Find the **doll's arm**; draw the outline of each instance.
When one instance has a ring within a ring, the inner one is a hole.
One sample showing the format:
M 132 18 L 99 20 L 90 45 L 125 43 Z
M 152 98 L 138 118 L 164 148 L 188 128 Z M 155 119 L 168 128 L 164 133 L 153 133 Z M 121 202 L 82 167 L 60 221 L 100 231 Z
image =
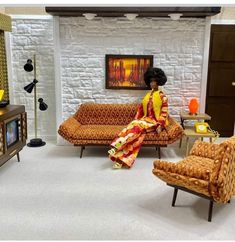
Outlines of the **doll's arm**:
M 135 119 L 139 119 L 143 117 L 144 114 L 143 109 L 143 104 L 141 103 L 138 107 L 137 114 L 136 112 Z
M 166 121 L 168 117 L 168 100 L 166 96 L 163 92 L 160 92 L 160 97 L 162 101 L 162 104 L 159 118 L 157 120 L 159 124 L 156 130 L 159 134 L 164 126 L 165 128 Z

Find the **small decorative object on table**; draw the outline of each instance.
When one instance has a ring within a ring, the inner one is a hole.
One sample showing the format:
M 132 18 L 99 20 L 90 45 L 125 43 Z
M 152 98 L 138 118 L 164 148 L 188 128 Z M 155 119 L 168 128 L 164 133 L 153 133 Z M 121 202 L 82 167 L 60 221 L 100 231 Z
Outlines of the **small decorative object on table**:
M 199 106 L 198 102 L 196 98 L 192 98 L 190 101 L 189 106 L 189 114 L 192 115 L 197 115 L 198 108 Z
M 4 92 L 3 88 L 1 91 L 0 89 L 0 108 L 6 107 L 9 103 L 9 101 L 7 101 L 3 100 L 5 90 Z
M 24 87 L 24 90 L 29 93 L 31 93 L 34 88 L 34 114 L 35 134 L 35 138 L 30 140 L 30 141 L 27 145 L 27 146 L 32 147 L 38 147 L 42 146 L 46 144 L 46 142 L 42 141 L 42 139 L 41 138 L 37 138 L 37 100 L 36 85 L 38 82 L 38 80 L 36 78 L 36 55 L 34 55 L 34 61 L 33 61 L 30 59 L 28 59 L 26 64 L 24 65 L 24 69 L 25 71 L 30 72 L 34 70 L 34 77 L 33 82 Z M 48 107 L 49 106 L 45 103 L 44 102 L 42 98 L 39 98 L 38 100 L 39 104 L 39 108 L 41 111 L 45 111 Z
M 212 131 L 209 127 L 208 123 L 204 122 L 205 119 L 206 120 L 211 120 L 211 118 L 208 114 L 204 113 L 199 113 L 196 115 L 192 115 L 186 112 L 181 111 L 183 112 L 180 113 L 181 125 L 184 130 L 184 134 L 186 137 L 186 155 L 188 154 L 189 148 L 189 138 L 200 138 L 202 141 L 204 137 L 205 138 L 209 138 L 211 143 L 212 143 L 212 138 L 215 138 L 219 136 L 219 133 L 216 131 Z M 194 123 L 194 126 L 185 126 L 184 123 L 185 120 L 195 120 L 199 121 L 202 120 L 203 122 L 198 122 Z M 180 144 L 180 148 L 182 143 L 182 139 L 181 137 Z M 202 130 L 203 127 L 203 132 Z

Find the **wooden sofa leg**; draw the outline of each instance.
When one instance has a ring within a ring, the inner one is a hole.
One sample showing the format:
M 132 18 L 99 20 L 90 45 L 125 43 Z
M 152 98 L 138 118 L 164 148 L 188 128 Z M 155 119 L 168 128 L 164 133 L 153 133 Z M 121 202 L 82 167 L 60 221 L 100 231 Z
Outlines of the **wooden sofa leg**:
M 174 188 L 174 192 L 173 196 L 172 205 L 174 208 L 176 200 L 178 191 L 178 188 Z
M 211 222 L 212 217 L 213 205 L 213 201 L 210 201 L 209 206 L 208 220 L 208 222 Z
M 161 159 L 161 155 L 160 146 L 157 146 L 156 149 L 158 152 L 158 158 Z
M 81 146 L 80 157 L 81 159 L 82 157 L 83 151 L 85 148 L 85 146 Z
M 180 139 L 179 148 L 181 148 L 182 144 L 182 138 Z
M 230 199 L 229 201 L 226 203 L 230 203 Z

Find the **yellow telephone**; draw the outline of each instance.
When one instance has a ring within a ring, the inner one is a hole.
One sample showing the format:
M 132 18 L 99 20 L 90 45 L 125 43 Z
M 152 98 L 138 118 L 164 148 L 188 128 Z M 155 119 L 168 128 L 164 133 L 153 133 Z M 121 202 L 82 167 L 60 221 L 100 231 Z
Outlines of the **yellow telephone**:
M 203 134 L 208 132 L 208 129 L 210 129 L 209 124 L 205 122 L 196 122 L 195 124 L 196 132 L 198 133 L 202 133 Z

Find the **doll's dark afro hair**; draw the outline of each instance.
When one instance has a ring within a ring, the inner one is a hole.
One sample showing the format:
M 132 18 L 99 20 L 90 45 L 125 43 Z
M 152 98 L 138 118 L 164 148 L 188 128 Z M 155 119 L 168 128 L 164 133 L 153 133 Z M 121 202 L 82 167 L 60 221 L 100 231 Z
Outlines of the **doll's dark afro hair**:
M 155 78 L 157 82 L 158 86 L 162 86 L 167 82 L 167 78 L 163 70 L 159 68 L 149 67 L 145 73 L 144 76 L 144 80 L 147 86 L 150 88 L 150 80 L 151 78 Z

